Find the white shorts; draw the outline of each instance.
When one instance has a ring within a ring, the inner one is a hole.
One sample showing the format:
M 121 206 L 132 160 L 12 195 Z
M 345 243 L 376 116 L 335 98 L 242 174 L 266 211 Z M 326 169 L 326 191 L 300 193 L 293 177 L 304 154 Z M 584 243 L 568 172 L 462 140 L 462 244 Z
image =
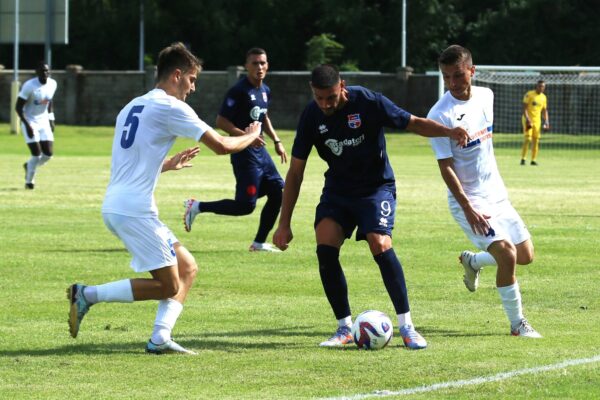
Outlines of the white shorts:
M 158 218 L 152 217 L 147 218 L 133 217 L 110 213 L 103 213 L 103 217 L 105 224 L 109 230 L 119 238 L 125 245 L 127 249 L 132 256 L 131 267 L 135 272 L 146 272 L 177 264 L 177 260 L 174 245 L 178 240 L 165 224 L 163 224 Z
M 25 143 L 31 143 L 43 141 L 54 141 L 54 135 L 48 120 L 44 121 L 34 122 L 29 123 L 33 130 L 34 135 L 33 139 L 28 137 L 26 128 L 24 123 L 21 122 L 21 129 L 25 139 Z
M 487 236 L 479 235 L 474 233 L 466 218 L 462 209 L 454 198 L 449 198 L 449 208 L 452 215 L 456 221 L 460 226 L 469 240 L 479 249 L 486 251 L 493 242 L 503 240 L 507 240 L 516 245 L 528 240 L 531 236 L 523 221 L 508 199 L 498 203 L 490 204 L 483 200 L 471 200 L 474 208 L 482 213 L 491 216 L 488 220 L 491 230 Z

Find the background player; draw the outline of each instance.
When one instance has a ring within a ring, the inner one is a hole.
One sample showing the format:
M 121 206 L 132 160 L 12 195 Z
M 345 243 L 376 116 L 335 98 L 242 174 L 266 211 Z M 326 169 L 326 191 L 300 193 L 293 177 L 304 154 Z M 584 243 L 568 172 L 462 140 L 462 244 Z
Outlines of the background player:
M 550 129 L 548 112 L 547 107 L 547 98 L 544 93 L 545 89 L 545 81 L 539 80 L 536 85 L 536 88 L 527 92 L 523 99 L 523 108 L 522 123 L 524 135 L 524 140 L 521 155 L 521 165 L 525 165 L 528 151 L 531 143 L 531 165 L 538 165 L 536 160 L 539 149 L 539 143 L 541 135 L 541 127 L 546 131 Z M 542 113 L 544 118 L 544 122 L 542 126 Z
M 469 132 L 470 140 L 464 147 L 447 138 L 434 138 L 430 139 L 442 176 L 448 188 L 448 201 L 451 214 L 473 244 L 483 251 L 476 254 L 466 250 L 459 257 L 465 271 L 464 282 L 469 291 L 477 290 L 480 269 L 485 265 L 497 265 L 496 284 L 505 310 L 511 325 L 511 335 L 537 338 L 542 337 L 529 324 L 523 315 L 519 285 L 516 279 L 516 264 L 528 264 L 532 262 L 534 251 L 530 235 L 521 218 L 509 201 L 506 189 L 497 167 L 492 144 L 493 112 L 493 93 L 489 88 L 470 86 L 475 71 L 470 50 L 454 44 L 442 52 L 438 60 L 445 84 L 448 90 L 429 112 L 428 117 L 450 127 L 462 126 Z
M 36 77 L 25 82 L 19 94 L 16 104 L 16 111 L 20 118 L 24 137 L 32 157 L 23 165 L 25 172 L 25 189 L 34 189 L 35 176 L 37 168 L 48 162 L 53 154 L 53 148 L 55 121 L 54 113 L 52 111 L 52 102 L 57 86 L 57 82 L 49 77 L 50 73 L 49 66 L 41 61 L 36 68 Z
M 165 161 L 165 157 L 177 136 L 192 138 L 203 143 L 217 154 L 225 154 L 241 150 L 258 139 L 260 133 L 258 124 L 253 124 L 246 129 L 247 134 L 233 138 L 222 137 L 201 121 L 191 107 L 184 102 L 187 96 L 195 90 L 195 82 L 201 69 L 201 62 L 179 42 L 160 51 L 157 66 L 157 84 L 155 88 L 143 96 L 134 99 L 122 109 L 117 118 L 112 151 L 111 177 L 102 208 L 103 218 L 108 229 L 121 239 L 132 256 L 131 267 L 137 272 L 150 272 L 151 279 L 127 279 L 95 286 L 73 284 L 67 289 L 70 306 L 69 326 L 71 335 L 76 338 L 82 319 L 93 304 L 100 302 L 129 302 L 153 299 L 160 300 L 152 335 L 146 347 L 147 352 L 159 354 L 166 352 L 193 353 L 172 341 L 171 332 L 183 308 L 183 304 L 197 273 L 197 267 L 194 257 L 179 242 L 167 226 L 158 219 L 158 211 L 153 194 L 161 172 L 190 166 L 188 162 L 199 152 L 197 147 L 186 150 Z
M 223 215 L 241 216 L 251 214 L 256 206 L 257 199 L 267 195 L 267 200 L 261 213 L 259 227 L 253 242 L 249 247 L 249 251 L 280 251 L 265 241 L 275 223 L 281 206 L 283 182 L 268 152 L 261 143 L 259 143 L 231 156 L 231 161 L 236 181 L 235 200 L 227 199 L 209 202 L 190 199 L 184 203 L 186 210 L 184 216 L 185 229 L 189 232 L 197 213 L 210 212 Z M 263 82 L 268 69 L 267 53 L 261 48 L 252 48 L 247 52 L 245 66 L 248 74 L 228 90 L 216 120 L 216 126 L 232 136 L 244 135 L 243 127 L 254 121 L 261 121 L 263 129 L 275 144 L 275 150 L 283 163 L 287 162 L 287 154 L 269 119 L 268 112 L 271 97 L 269 87 Z
M 403 270 L 392 246 L 391 234 L 394 224 L 396 205 L 395 179 L 386 151 L 386 144 L 383 127 L 388 127 L 415 132 L 423 136 L 450 136 L 462 143 L 466 143 L 467 133 L 461 128 L 449 129 L 433 121 L 416 117 L 401 109 L 384 96 L 359 86 L 346 86 L 335 67 L 322 64 L 313 70 L 310 83 L 314 100 L 307 105 L 300 119 L 292 151 L 292 157 L 284 188 L 281 216 L 273 241 L 280 249 L 285 250 L 292 239 L 291 218 L 300 190 L 308 157 L 313 146 L 328 165 L 323 192 L 317 208 L 314 224 L 316 236 L 319 270 L 324 290 L 338 322 L 338 328 L 332 337 L 319 345 L 328 347 L 339 346 L 354 342 L 350 331 L 352 323 L 346 280 L 339 259 L 340 248 L 357 226 L 356 240 L 367 240 L 373 259 L 378 265 L 386 288 L 394 306 L 404 344 L 411 349 L 424 349 L 427 345 L 426 340 L 413 328 Z

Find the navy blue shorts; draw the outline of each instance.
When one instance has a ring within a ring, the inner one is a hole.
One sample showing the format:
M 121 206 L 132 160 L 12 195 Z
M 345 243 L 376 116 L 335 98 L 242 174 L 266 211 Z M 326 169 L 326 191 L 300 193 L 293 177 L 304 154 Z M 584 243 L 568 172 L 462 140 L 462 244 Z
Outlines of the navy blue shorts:
M 233 169 L 236 180 L 236 187 L 235 200 L 255 204 L 258 198 L 260 198 L 275 190 L 282 191 L 284 182 L 277 170 L 271 158 L 268 158 L 261 166 L 253 165 L 239 165 L 233 164 Z
M 316 227 L 321 220 L 325 218 L 330 218 L 337 222 L 343 229 L 346 238 L 350 238 L 355 228 L 357 227 L 356 240 L 366 240 L 366 233 L 375 233 L 384 234 L 390 236 L 394 225 L 396 204 L 396 194 L 388 189 L 382 189 L 363 197 L 347 197 L 329 193 L 322 194 L 319 205 L 317 205 L 314 226 Z

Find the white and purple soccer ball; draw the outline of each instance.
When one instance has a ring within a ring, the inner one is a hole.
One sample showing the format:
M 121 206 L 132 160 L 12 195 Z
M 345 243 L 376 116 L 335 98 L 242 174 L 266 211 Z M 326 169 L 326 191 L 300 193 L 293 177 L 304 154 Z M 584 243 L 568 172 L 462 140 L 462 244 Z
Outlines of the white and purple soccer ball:
M 393 336 L 393 326 L 391 321 L 387 315 L 382 312 L 374 310 L 369 310 L 363 312 L 357 316 L 351 329 L 354 341 L 359 349 L 376 350 L 383 349 L 391 340 Z

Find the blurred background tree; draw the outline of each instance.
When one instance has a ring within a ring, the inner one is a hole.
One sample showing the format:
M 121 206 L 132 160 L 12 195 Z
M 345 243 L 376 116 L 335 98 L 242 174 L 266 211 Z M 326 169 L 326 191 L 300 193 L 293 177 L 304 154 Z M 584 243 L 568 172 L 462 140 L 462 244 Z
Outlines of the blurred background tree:
M 53 45 L 53 68 L 63 69 L 67 64 L 79 64 L 88 69 L 138 69 L 139 20 L 140 1 L 145 4 L 145 53 L 154 58 L 161 48 L 175 41 L 182 41 L 204 60 L 206 69 L 223 69 L 230 65 L 242 65 L 247 48 L 258 46 L 267 49 L 272 70 L 303 70 L 313 64 L 315 55 L 307 46 L 315 37 L 324 42 L 323 33 L 342 47 L 336 47 L 335 61 L 350 69 L 372 70 L 392 72 L 401 64 L 402 0 L 306 0 L 299 2 L 279 0 L 70 0 L 70 45 Z M 598 65 L 600 58 L 600 43 L 597 39 L 597 22 L 600 17 L 600 2 L 585 0 L 501 0 L 490 2 L 475 0 L 407 0 L 407 64 L 419 72 L 436 69 L 436 60 L 438 53 L 450 44 L 457 43 L 470 47 L 478 64 L 575 65 Z M 21 45 L 20 67 L 31 68 L 44 56 L 43 45 Z M 4 44 L 0 46 L 0 63 L 10 69 L 13 64 L 12 45 Z

